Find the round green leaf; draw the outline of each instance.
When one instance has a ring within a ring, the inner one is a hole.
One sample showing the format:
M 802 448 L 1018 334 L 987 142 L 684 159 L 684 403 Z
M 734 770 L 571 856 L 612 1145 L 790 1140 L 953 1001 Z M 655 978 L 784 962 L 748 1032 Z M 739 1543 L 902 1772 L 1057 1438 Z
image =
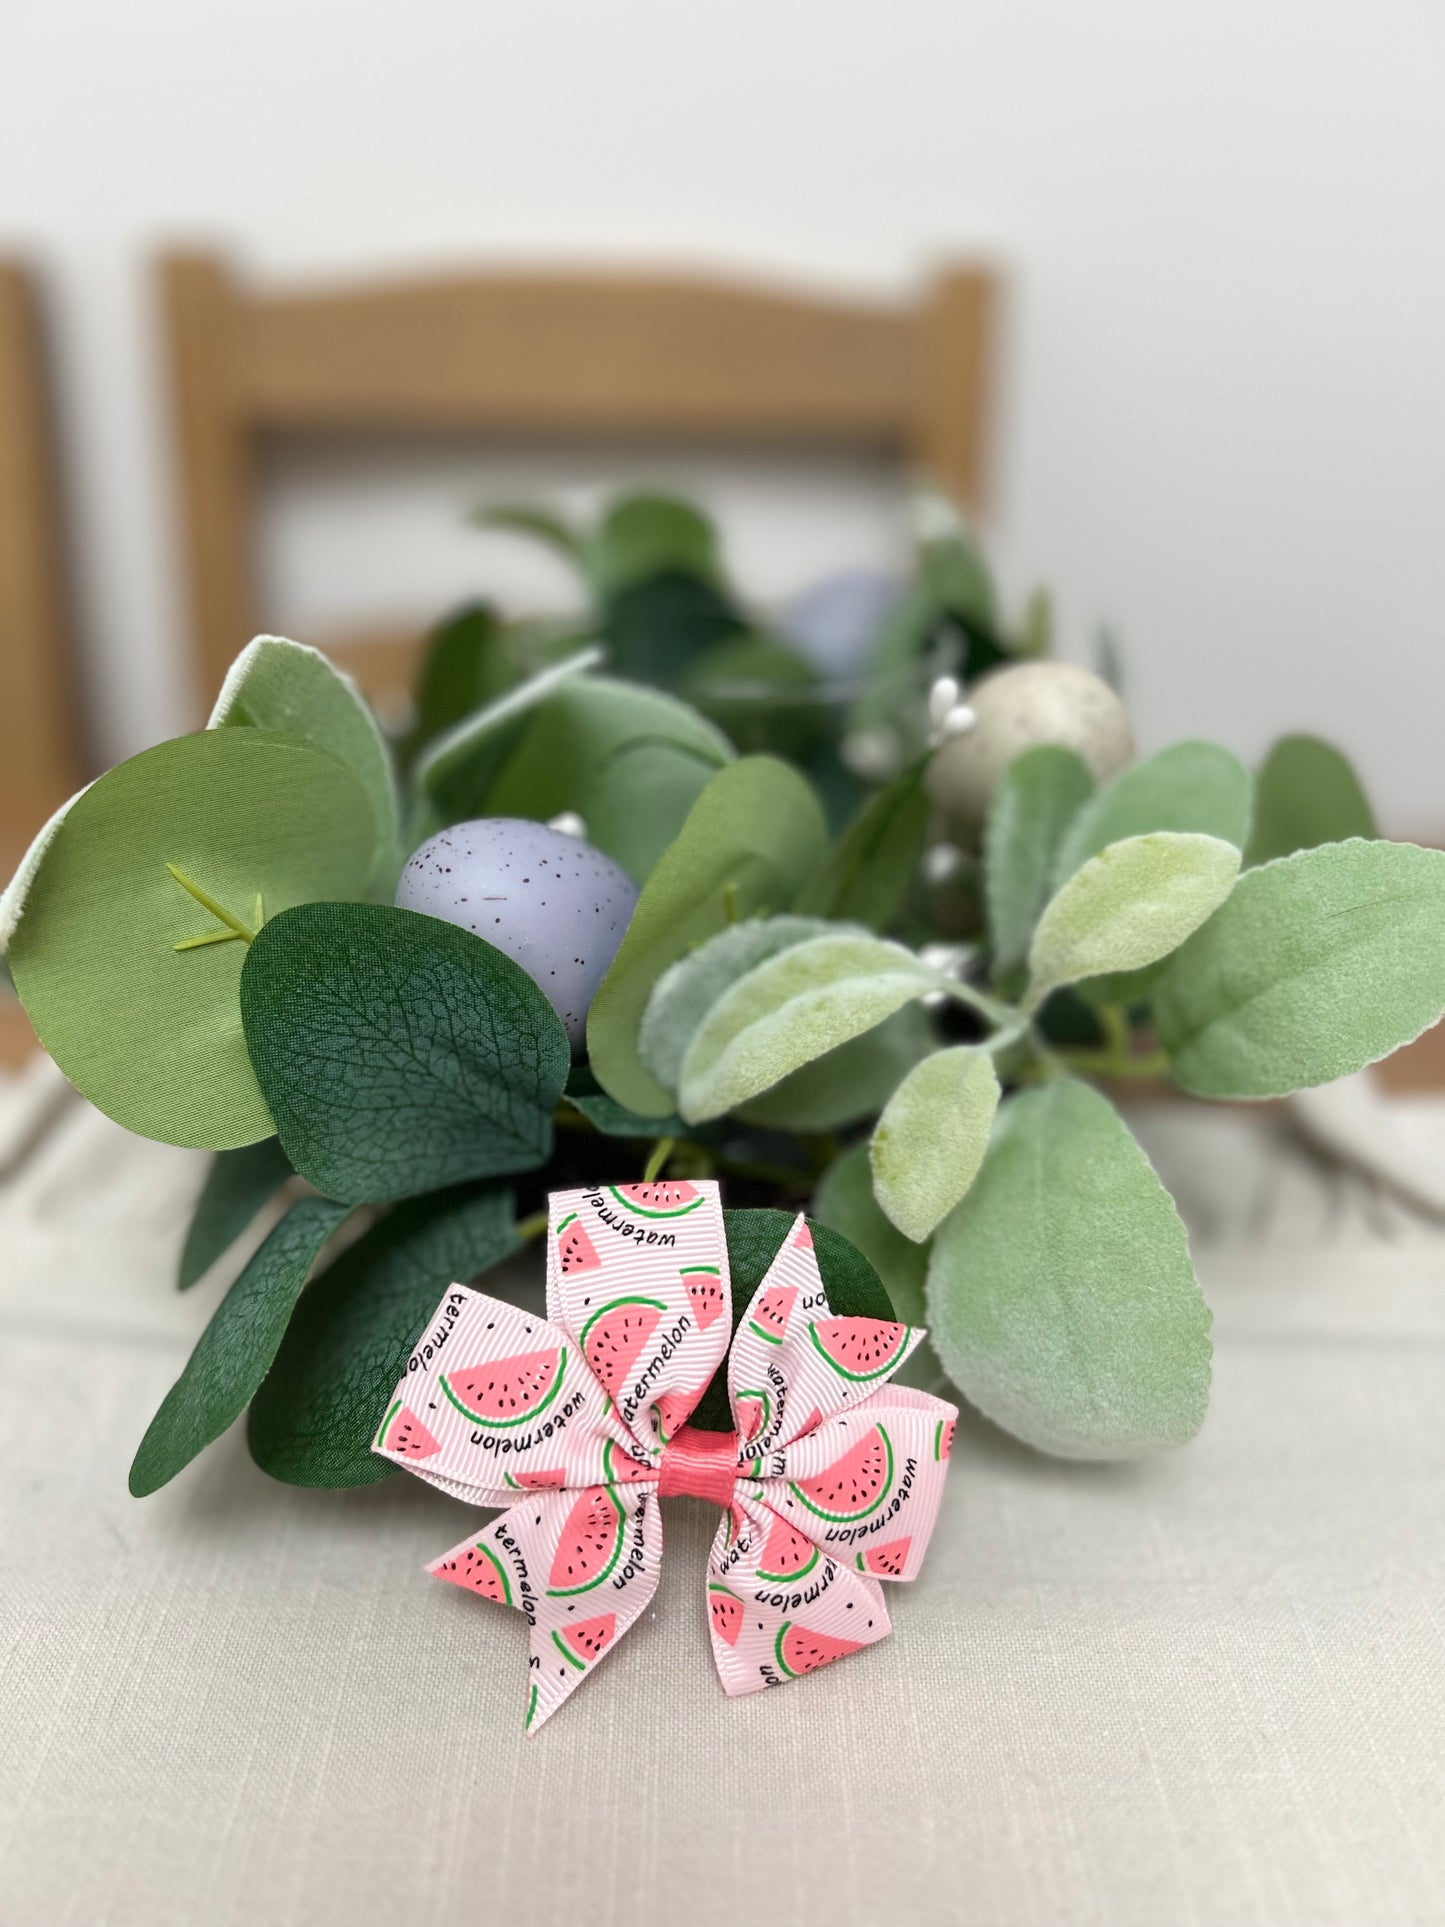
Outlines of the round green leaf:
M 1306 734 L 1284 737 L 1273 745 L 1255 781 L 1255 820 L 1249 839 L 1246 862 L 1253 867 L 1302 849 L 1354 838 L 1373 839 L 1378 833 L 1373 813 L 1356 773 L 1342 753 L 1331 744 Z
M 16 985 L 39 1037 L 68 1077 L 97 1107 L 134 1132 L 173 1143 L 221 1150 L 252 1142 L 275 1130 L 245 1048 L 237 990 L 248 945 L 189 893 L 167 866 L 173 865 L 248 930 L 254 930 L 258 896 L 266 918 L 317 897 L 352 898 L 366 894 L 374 855 L 374 826 L 367 798 L 353 772 L 337 758 L 292 737 L 254 729 L 224 729 L 166 742 L 116 767 L 72 803 L 38 866 L 9 954 Z M 193 948 L 175 948 L 197 937 L 222 938 Z
M 889 1099 L 873 1132 L 870 1149 L 874 1191 L 879 1205 L 896 1228 L 915 1243 L 922 1243 L 968 1191 L 984 1158 L 1001 1092 L 989 1052 L 964 1046 L 933 1052 L 914 1068 Z
M 818 800 L 802 775 L 772 757 L 745 758 L 717 773 L 701 793 L 676 838 L 660 858 L 645 884 L 620 950 L 593 1003 L 587 1026 L 591 1068 L 609 1095 L 638 1114 L 664 1116 L 673 1109 L 673 1096 L 642 1063 L 637 1048 L 640 1025 L 655 982 L 672 962 L 735 919 L 785 910 L 822 858 L 826 845 L 825 824 Z
M 479 938 L 449 923 L 410 911 L 374 905 L 311 904 L 272 921 L 251 946 L 239 993 L 247 1043 L 285 1150 L 295 1168 L 323 1193 L 352 1202 L 380 1202 L 466 1181 L 536 1168 L 552 1149 L 552 1116 L 566 1081 L 570 1056 L 565 1030 L 546 998 L 522 967 Z
M 1027 1008 L 1037 1008 L 1054 989 L 1086 977 L 1139 970 L 1174 951 L 1225 900 L 1239 871 L 1240 853 L 1235 845 L 1210 836 L 1162 832 L 1129 838 L 1107 848 L 1073 873 L 1043 911 L 1030 948 Z
M 1184 1442 L 1198 1430 L 1207 1402 L 1210 1371 L 1209 1314 L 1191 1268 L 1185 1233 L 1172 1201 L 1119 1116 L 1101 1095 L 1081 1083 L 1062 1079 L 1004 1104 L 978 1178 L 935 1237 L 927 1287 L 930 1333 L 948 1374 L 974 1405 L 1003 1428 L 1046 1452 L 1082 1458 L 1121 1458 Z
M 997 982 L 1016 975 L 1026 960 L 1034 927 L 1050 895 L 1060 847 L 1069 826 L 1096 786 L 1089 770 L 1077 753 L 1061 746 L 1043 745 L 1025 752 L 1013 760 L 991 799 L 984 837 L 986 902 L 994 978 Z
M 1230 752 L 1206 742 L 1183 742 L 1131 766 L 1092 796 L 1077 812 L 1059 848 L 1054 871 L 1055 888 L 1072 876 L 1086 861 L 1114 843 L 1158 831 L 1201 834 L 1216 837 L 1243 849 L 1249 829 L 1252 785 L 1248 771 Z
M 1227 901 L 1172 959 L 1153 994 L 1154 1019 L 1177 1082 L 1200 1096 L 1261 1098 L 1328 1082 L 1384 1057 L 1437 1022 L 1445 1008 L 1445 852 L 1386 842 L 1353 840 L 1307 850 L 1243 874 Z

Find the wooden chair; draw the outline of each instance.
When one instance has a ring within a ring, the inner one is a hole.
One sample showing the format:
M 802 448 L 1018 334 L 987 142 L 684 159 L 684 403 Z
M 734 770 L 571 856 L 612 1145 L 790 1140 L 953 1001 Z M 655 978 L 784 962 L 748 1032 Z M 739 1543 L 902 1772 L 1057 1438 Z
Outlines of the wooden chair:
M 474 435 L 636 437 L 729 443 L 857 446 L 888 450 L 970 507 L 981 497 L 993 280 L 977 266 L 948 268 L 912 306 L 827 298 L 815 294 L 685 277 L 498 273 L 317 292 L 256 292 L 238 282 L 214 255 L 175 254 L 160 263 L 169 326 L 195 652 L 207 698 L 256 627 L 251 526 L 258 447 L 270 433 L 442 432 Z M 378 698 L 409 678 L 415 638 L 328 639 L 326 646 Z

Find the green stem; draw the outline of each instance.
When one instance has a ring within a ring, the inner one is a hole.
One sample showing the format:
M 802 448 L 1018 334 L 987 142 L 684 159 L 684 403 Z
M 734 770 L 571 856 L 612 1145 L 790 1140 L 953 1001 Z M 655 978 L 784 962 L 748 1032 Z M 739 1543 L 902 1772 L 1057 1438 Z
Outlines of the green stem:
M 725 920 L 730 925 L 736 923 L 739 919 L 738 902 L 738 892 L 736 883 L 729 881 L 724 888 L 724 898 Z
M 962 980 L 950 979 L 941 986 L 952 997 L 988 1020 L 996 1030 L 1016 1029 L 1022 1025 L 1021 1013 L 1012 1006 L 995 999 Z
M 546 1231 L 548 1224 L 548 1213 L 543 1210 L 517 1222 L 514 1227 L 514 1233 L 520 1243 L 530 1242 L 541 1236 Z
M 1137 1055 L 1114 1049 L 1089 1050 L 1082 1049 L 1057 1051 L 1057 1058 L 1067 1069 L 1095 1076 L 1128 1079 L 1155 1079 L 1168 1074 L 1170 1067 L 1169 1055 L 1163 1050 Z
M 660 1138 L 655 1144 L 644 1169 L 643 1182 L 650 1183 L 657 1179 L 675 1148 L 675 1139 L 669 1136 Z
M 199 904 L 213 915 L 231 935 L 249 943 L 254 940 L 255 933 L 231 913 L 175 864 L 167 862 L 165 867 L 174 880 Z M 190 939 L 176 946 L 178 949 L 196 947 L 196 940 Z M 218 937 L 212 940 L 223 940 Z

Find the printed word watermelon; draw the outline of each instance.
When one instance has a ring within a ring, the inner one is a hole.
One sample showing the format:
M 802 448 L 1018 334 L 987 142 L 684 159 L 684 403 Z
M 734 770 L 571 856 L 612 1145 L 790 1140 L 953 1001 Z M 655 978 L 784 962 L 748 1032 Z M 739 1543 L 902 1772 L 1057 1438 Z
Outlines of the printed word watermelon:
M 564 1276 L 600 1268 L 602 1260 L 576 1213 L 572 1213 L 561 1221 L 557 1229 L 558 1255 L 561 1271 Z
M 682 1268 L 680 1273 L 699 1329 L 706 1330 L 716 1321 L 723 1308 L 723 1291 L 719 1267 L 715 1265 L 694 1265 Z
M 616 1618 L 614 1614 L 605 1614 L 552 1632 L 552 1640 L 569 1664 L 582 1671 L 605 1650 L 615 1635 Z
M 742 1603 L 731 1590 L 717 1582 L 710 1582 L 708 1587 L 709 1605 L 713 1633 L 730 1647 L 736 1646 L 744 1622 L 744 1609 Z
M 704 1201 L 704 1194 L 689 1182 L 657 1181 L 608 1187 L 612 1196 L 632 1215 L 649 1219 L 668 1219 L 680 1217 L 696 1210 Z
M 769 1289 L 757 1303 L 748 1327 L 756 1336 L 771 1344 L 780 1345 L 785 1333 L 788 1319 L 799 1292 L 795 1286 L 780 1286 Z
M 613 1301 L 601 1307 L 584 1325 L 581 1336 L 585 1360 L 610 1398 L 615 1401 L 665 1310 L 661 1301 L 638 1297 L 628 1297 Z
M 434 1576 L 467 1589 L 483 1597 L 508 1606 L 512 1604 L 510 1585 L 505 1570 L 497 1556 L 487 1545 L 479 1543 L 431 1567 Z
M 440 1377 L 443 1391 L 452 1404 L 475 1423 L 490 1428 L 507 1428 L 536 1417 L 553 1402 L 562 1383 L 566 1362 L 566 1348 L 550 1348 L 515 1355 L 494 1363 L 484 1363 Z
M 860 1643 L 809 1630 L 792 1622 L 785 1622 L 780 1628 L 775 1641 L 775 1656 L 780 1669 L 787 1678 L 800 1677 L 861 1649 Z
M 857 1569 L 879 1577 L 900 1578 L 906 1568 L 911 1539 L 905 1537 L 857 1554 Z
M 440 1450 L 440 1444 L 420 1418 L 401 1401 L 396 1400 L 386 1415 L 376 1441 L 377 1448 L 411 1459 L 426 1459 Z
M 875 1424 L 834 1463 L 818 1475 L 791 1483 L 791 1490 L 807 1509 L 830 1523 L 854 1523 L 867 1517 L 881 1505 L 892 1483 L 893 1457 L 891 1445 L 881 1424 Z
M 609 1486 L 587 1488 L 574 1504 L 561 1535 L 549 1575 L 548 1591 L 551 1596 L 570 1596 L 593 1589 L 608 1578 L 619 1560 L 625 1539 L 625 1515 L 622 1505 Z
M 893 1322 L 857 1317 L 844 1317 L 813 1323 L 808 1330 L 815 1347 L 837 1374 L 853 1382 L 865 1382 L 883 1377 L 896 1366 L 907 1347 L 910 1328 Z
M 774 1515 L 758 1570 L 759 1580 L 780 1583 L 798 1579 L 810 1572 L 818 1562 L 820 1554 L 816 1546 L 781 1516 Z
M 735 1400 L 739 1424 L 739 1435 L 742 1441 L 746 1442 L 763 1434 L 771 1423 L 772 1404 L 770 1396 L 765 1390 L 748 1389 L 739 1391 Z

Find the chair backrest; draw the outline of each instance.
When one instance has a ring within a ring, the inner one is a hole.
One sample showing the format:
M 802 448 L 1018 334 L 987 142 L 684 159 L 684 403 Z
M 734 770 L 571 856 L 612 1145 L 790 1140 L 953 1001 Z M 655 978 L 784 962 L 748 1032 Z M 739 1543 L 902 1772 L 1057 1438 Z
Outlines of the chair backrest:
M 876 447 L 893 453 L 971 508 L 981 496 L 993 280 L 981 267 L 947 268 L 910 305 L 844 300 L 738 283 L 655 275 L 489 274 L 315 292 L 254 292 L 211 255 L 175 254 L 160 264 L 170 334 L 193 631 L 200 675 L 208 697 L 255 627 L 251 522 L 258 447 L 267 434 L 442 431 L 475 435 L 647 437 L 709 442 Z M 407 672 L 413 640 L 395 637 L 329 646 L 372 692 Z

